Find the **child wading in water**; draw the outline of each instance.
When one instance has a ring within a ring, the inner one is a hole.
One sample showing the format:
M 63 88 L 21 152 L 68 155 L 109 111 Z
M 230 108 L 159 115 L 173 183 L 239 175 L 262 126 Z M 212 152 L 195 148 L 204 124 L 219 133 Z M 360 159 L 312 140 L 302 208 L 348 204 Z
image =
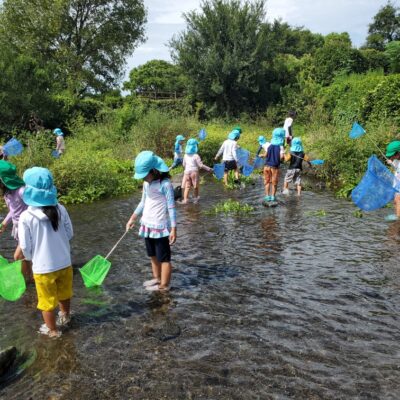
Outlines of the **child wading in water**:
M 182 165 L 183 159 L 183 149 L 182 145 L 184 140 L 185 140 L 185 137 L 181 135 L 177 135 L 176 138 L 174 148 L 174 160 L 172 166 L 171 164 L 170 170 L 171 170 L 181 165 Z
M 284 149 L 283 147 L 285 132 L 283 128 L 277 128 L 273 130 L 271 142 L 264 142 L 262 145 L 263 139 L 259 138 L 260 147 L 257 156 L 263 148 L 266 153 L 266 157 L 264 169 L 264 174 L 265 194 L 264 201 L 268 202 L 276 200 L 276 195 L 279 176 L 279 170 L 280 164 L 284 157 Z
M 4 160 L 0 160 L 0 191 L 4 198 L 6 204 L 9 210 L 9 212 L 0 225 L 0 233 L 4 232 L 9 224 L 12 223 L 12 237 L 18 242 L 18 223 L 22 212 L 26 210 L 27 206 L 22 199 L 25 184 L 23 180 L 16 175 L 16 167 L 12 164 Z M 18 243 L 14 255 L 14 260 L 22 260 L 22 272 L 26 281 L 29 282 L 32 278 L 31 262 L 24 260 L 24 256 Z
M 302 187 L 301 186 L 301 176 L 302 166 L 303 160 L 309 163 L 310 166 L 309 158 L 305 155 L 301 139 L 297 137 L 292 140 L 290 149 L 290 153 L 288 154 L 288 158 L 285 157 L 285 161 L 291 161 L 284 179 L 284 187 L 282 193 L 285 194 L 289 194 L 289 183 L 293 182 L 297 189 L 297 193 L 300 197 Z
M 163 160 L 150 151 L 143 151 L 135 158 L 135 172 L 134 179 L 144 179 L 142 198 L 141 201 L 128 221 L 126 225 L 127 230 L 133 227 L 137 218 L 142 214 L 140 224 L 139 235 L 145 239 L 147 253 L 151 260 L 153 279 L 144 282 L 143 285 L 150 291 L 164 291 L 169 290 L 172 271 L 170 245 L 175 243 L 177 234 L 176 225 L 176 213 L 174 195 L 174 190 L 168 174 L 169 169 Z
M 69 242 L 74 234 L 70 218 L 66 210 L 57 200 L 57 191 L 53 183 L 53 177 L 47 168 L 34 167 L 25 171 L 23 178 L 26 185 L 23 197 L 24 202 L 30 207 L 21 214 L 18 228 L 20 245 L 25 258 L 32 261 L 32 266 L 38 299 L 38 308 L 42 313 L 45 324 L 41 326 L 39 332 L 50 337 L 59 337 L 62 333 L 56 328 L 70 323 L 70 302 L 73 294 L 72 287 L 73 273 L 71 263 L 70 246 Z M 60 311 L 56 322 L 55 309 L 59 306 Z
M 395 178 L 400 182 L 400 141 L 393 141 L 386 147 L 386 155 L 389 159 L 389 163 L 395 170 Z M 400 219 L 400 193 L 396 193 L 394 200 L 395 212 L 395 219 Z M 400 188 L 396 188 L 399 190 Z
M 198 144 L 197 140 L 193 139 L 189 139 L 186 146 L 185 153 L 186 153 L 183 160 L 183 165 L 185 169 L 183 178 L 182 183 L 182 187 L 184 190 L 184 195 L 183 199 L 181 203 L 186 204 L 189 200 L 189 196 L 190 188 L 193 187 L 194 193 L 193 201 L 197 203 L 200 198 L 199 195 L 199 169 L 204 169 L 209 172 L 212 172 L 212 168 L 209 167 L 203 164 L 199 155 L 197 154 L 198 150 Z
M 228 173 L 233 170 L 235 174 L 235 183 L 239 182 L 239 171 L 237 163 L 238 160 L 236 151 L 238 147 L 237 142 L 240 137 L 240 131 L 236 129 L 229 133 L 228 139 L 224 141 L 217 153 L 215 157 L 216 162 L 222 153 L 225 170 L 224 168 L 224 184 L 228 186 Z
M 289 146 L 290 145 L 293 138 L 293 128 L 292 128 L 294 120 L 296 116 L 296 112 L 292 110 L 290 111 L 289 111 L 286 119 L 285 119 L 283 128 L 285 131 L 285 136 L 286 142 Z
M 59 128 L 55 128 L 53 132 L 56 136 L 56 150 L 60 156 L 61 155 L 65 152 L 65 142 L 64 135 L 63 131 Z

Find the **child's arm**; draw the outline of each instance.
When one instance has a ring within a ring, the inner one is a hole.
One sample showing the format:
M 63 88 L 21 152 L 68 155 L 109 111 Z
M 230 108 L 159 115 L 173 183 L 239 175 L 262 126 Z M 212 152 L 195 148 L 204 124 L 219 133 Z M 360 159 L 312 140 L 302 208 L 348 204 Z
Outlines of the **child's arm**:
M 209 172 L 212 172 L 213 170 L 213 169 L 209 167 L 202 163 L 202 161 L 199 155 L 197 155 L 196 159 L 198 167 L 201 169 L 203 169 Z
M 262 144 L 261 146 L 260 144 L 259 147 L 257 151 L 256 156 L 258 157 L 260 153 L 263 148 Z
M 223 152 L 224 151 L 225 141 L 221 146 L 217 153 L 215 157 L 215 160 L 219 160 L 218 159 Z
M 137 218 L 137 217 L 141 215 L 143 211 L 146 197 L 146 191 L 145 187 L 143 187 L 142 196 L 140 203 L 138 205 L 128 221 L 126 225 L 126 230 L 130 230 L 134 225 Z
M 167 203 L 167 208 L 170 220 L 171 227 L 170 238 L 170 244 L 171 244 L 175 243 L 177 234 L 176 225 L 176 212 L 174 194 L 174 190 L 172 185 L 171 182 L 167 181 L 162 187 L 163 192 L 166 197 Z
M 238 146 L 239 145 L 235 144 L 232 149 L 232 155 L 235 161 L 238 162 L 237 152 Z
M 283 162 L 285 154 L 284 147 L 282 146 L 280 146 L 280 158 Z
M 63 218 L 63 223 L 67 234 L 68 240 L 71 240 L 73 236 L 73 228 L 72 223 L 70 219 L 69 215 L 66 209 L 64 207 Z
M 32 259 L 32 241 L 29 228 L 26 223 L 24 219 L 23 215 L 21 215 L 18 225 L 18 235 L 19 245 L 26 260 L 28 260 L 28 261 Z

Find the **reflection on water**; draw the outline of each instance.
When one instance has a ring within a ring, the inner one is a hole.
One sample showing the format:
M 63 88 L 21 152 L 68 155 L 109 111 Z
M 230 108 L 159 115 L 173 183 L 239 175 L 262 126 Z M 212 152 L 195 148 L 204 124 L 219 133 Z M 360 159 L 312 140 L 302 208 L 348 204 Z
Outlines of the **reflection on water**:
M 167 294 L 147 293 L 141 283 L 150 276 L 150 266 L 145 254 L 144 243 L 133 234 L 126 238 L 111 257 L 112 267 L 104 285 L 93 290 L 86 290 L 76 269 L 96 254 L 105 255 L 120 236 L 138 197 L 107 201 L 80 207 L 69 207 L 76 234 L 73 244 L 73 257 L 75 265 L 73 310 L 74 316 L 72 325 L 59 340 L 50 340 L 35 333 L 41 323 L 40 314 L 34 309 L 36 300 L 33 288 L 17 303 L 0 302 L 0 348 L 15 344 L 23 354 L 36 354 L 36 360 L 20 377 L 0 387 L 0 399 L 117 399 L 136 398 L 279 399 L 290 398 L 325 399 L 349 398 L 372 399 L 400 398 L 400 324 L 399 320 L 400 288 L 400 223 L 387 224 L 384 220 L 386 209 L 360 218 L 353 217 L 354 207 L 348 202 L 336 199 L 328 192 L 304 192 L 302 196 L 281 197 L 282 205 L 275 208 L 261 207 L 263 192 L 260 179 L 257 184 L 232 193 L 210 181 L 202 189 L 200 205 L 179 206 L 178 242 L 173 248 L 173 278 L 171 291 Z M 254 214 L 243 216 L 207 215 L 202 212 L 227 196 L 250 203 L 256 207 Z M 0 254 L 11 257 L 14 244 L 2 235 Z M 326 216 L 318 216 L 315 211 L 326 210 Z

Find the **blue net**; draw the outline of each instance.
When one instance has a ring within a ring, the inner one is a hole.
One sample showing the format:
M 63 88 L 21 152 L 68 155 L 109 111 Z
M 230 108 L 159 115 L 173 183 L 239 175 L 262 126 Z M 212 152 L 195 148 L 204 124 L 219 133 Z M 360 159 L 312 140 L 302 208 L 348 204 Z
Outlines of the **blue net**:
M 366 132 L 362 126 L 356 122 L 355 121 L 349 134 L 350 139 L 351 138 L 354 139 L 359 137 L 366 133 Z
M 6 156 L 15 156 L 20 154 L 23 150 L 23 146 L 17 139 L 13 138 L 12 137 L 3 147 L 3 151 Z
M 312 160 L 310 163 L 313 165 L 320 165 L 324 164 L 324 160 L 316 159 L 317 160 Z
M 247 164 L 250 155 L 249 151 L 246 150 L 242 148 L 238 148 L 236 151 L 237 156 L 239 165 L 243 166 Z
M 51 153 L 52 157 L 57 158 L 61 157 L 60 156 L 59 152 L 57 150 L 53 150 Z
M 224 170 L 225 168 L 224 163 L 220 163 L 222 164 L 214 164 L 213 169 L 214 175 L 215 175 L 217 179 L 222 179 L 224 175 Z
M 361 209 L 365 211 L 372 211 L 384 207 L 389 202 L 393 200 L 396 192 L 400 192 L 400 183 L 382 162 L 374 155 L 368 159 L 368 168 L 365 174 L 357 186 L 353 190 L 351 196 L 354 203 Z
M 255 169 L 259 169 L 263 167 L 264 166 L 265 160 L 262 158 L 257 156 L 254 161 L 253 165 Z
M 254 166 L 252 165 L 247 164 L 243 166 L 243 172 L 242 170 L 243 175 L 247 177 L 250 176 L 254 169 Z
M 207 133 L 205 129 L 203 127 L 199 132 L 198 136 L 201 141 L 205 140 L 207 136 Z

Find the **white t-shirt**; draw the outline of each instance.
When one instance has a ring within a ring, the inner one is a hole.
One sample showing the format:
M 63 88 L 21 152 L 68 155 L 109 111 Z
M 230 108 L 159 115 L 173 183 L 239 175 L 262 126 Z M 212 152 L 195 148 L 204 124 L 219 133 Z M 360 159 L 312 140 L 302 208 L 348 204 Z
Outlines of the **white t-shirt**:
M 236 151 L 238 146 L 236 141 L 231 139 L 228 139 L 224 141 L 217 154 L 216 157 L 217 159 L 222 153 L 223 155 L 223 161 L 230 161 L 234 160 L 237 161 L 237 156 Z
M 199 155 L 197 154 L 185 154 L 183 161 L 184 173 L 186 174 L 199 171 L 200 168 L 204 169 L 208 171 L 211 171 L 212 169 L 208 167 L 203 164 Z
M 289 127 L 291 127 L 293 123 L 293 118 L 289 117 L 285 119 L 283 128 L 285 131 L 285 136 L 286 138 L 291 136 L 289 131 Z
M 50 221 L 40 208 L 30 206 L 21 214 L 18 225 L 19 244 L 26 259 L 32 261 L 32 269 L 35 274 L 43 274 L 57 271 L 70 266 L 71 262 L 70 246 L 69 242 L 72 238 L 73 234 L 72 224 L 69 216 L 64 206 L 58 204 L 59 216 L 59 221 L 58 230 L 54 231 Z

